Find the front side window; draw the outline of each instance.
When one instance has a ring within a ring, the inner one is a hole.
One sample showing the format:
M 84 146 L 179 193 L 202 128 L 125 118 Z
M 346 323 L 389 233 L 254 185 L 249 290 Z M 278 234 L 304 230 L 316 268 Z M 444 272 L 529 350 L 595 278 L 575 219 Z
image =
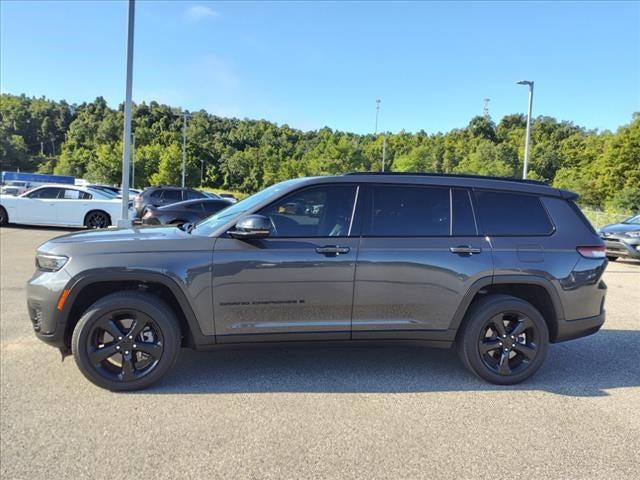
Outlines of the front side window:
M 204 209 L 206 213 L 210 215 L 215 213 L 229 206 L 229 202 L 219 201 L 216 201 L 212 202 L 205 202 L 204 205 Z
M 505 192 L 483 191 L 476 191 L 476 196 L 480 220 L 484 234 L 492 236 L 513 236 L 548 235 L 552 233 L 554 228 L 538 196 L 534 195 Z
M 384 237 L 413 236 L 448 236 L 450 232 L 450 192 L 449 188 L 428 187 L 404 185 L 374 185 L 372 188 L 370 216 L 366 233 L 370 236 Z
M 188 200 L 194 200 L 206 197 L 206 195 L 205 195 L 200 192 L 193 190 L 187 190 L 185 193 L 185 199 Z
M 58 198 L 61 190 L 60 188 L 48 187 L 49 188 L 44 188 L 36 190 L 32 192 L 28 195 L 29 198 L 48 199 L 54 199 Z
M 337 237 L 349 235 L 356 196 L 357 187 L 350 185 L 325 185 L 306 189 L 296 192 L 281 199 L 264 208 L 257 213 L 269 217 L 274 227 L 273 237 Z

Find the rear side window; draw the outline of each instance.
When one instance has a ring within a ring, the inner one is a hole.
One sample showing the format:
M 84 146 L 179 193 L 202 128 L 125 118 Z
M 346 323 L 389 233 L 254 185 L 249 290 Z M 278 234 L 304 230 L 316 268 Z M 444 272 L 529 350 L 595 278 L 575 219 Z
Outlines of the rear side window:
M 194 200 L 198 199 L 203 198 L 206 196 L 200 192 L 193 190 L 188 190 L 185 192 L 186 196 L 186 200 Z
M 484 234 L 492 236 L 513 236 L 548 235 L 553 232 L 553 226 L 544 207 L 537 196 L 531 195 L 506 192 L 476 191 L 476 195 L 480 220 Z
M 463 189 L 452 189 L 452 236 L 473 236 L 477 235 L 477 230 L 469 192 Z
M 65 189 L 61 192 L 62 194 L 58 197 L 65 199 L 81 199 L 83 200 L 92 198 L 92 195 L 88 193 L 77 190 L 71 189 Z
M 165 190 L 164 193 L 163 198 L 162 196 L 163 201 L 177 202 L 182 200 L 182 192 L 179 190 Z
M 367 235 L 382 237 L 415 236 L 448 236 L 450 232 L 450 190 L 446 188 L 428 187 L 417 187 L 405 185 L 376 185 L 372 187 L 371 209 Z
M 148 195 L 149 199 L 160 199 L 162 196 L 163 191 L 158 189 L 156 190 L 154 190 Z

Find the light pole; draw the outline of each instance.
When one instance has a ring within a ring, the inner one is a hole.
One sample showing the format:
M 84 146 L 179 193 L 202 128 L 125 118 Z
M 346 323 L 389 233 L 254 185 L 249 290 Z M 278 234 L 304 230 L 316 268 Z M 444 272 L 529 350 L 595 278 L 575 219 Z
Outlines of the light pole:
M 376 99 L 376 109 L 375 126 L 374 135 L 378 134 L 377 133 L 378 127 L 378 115 L 379 117 L 380 104 L 381 100 L 380 99 Z
M 132 139 L 131 164 L 132 162 L 131 169 L 131 188 L 135 188 L 135 134 L 132 134 Z
M 200 184 L 200 188 L 202 188 L 203 184 L 204 165 L 204 161 L 202 158 L 201 161 L 201 175 Z
M 182 160 L 182 183 L 181 185 L 183 189 L 185 186 L 186 164 L 186 139 L 187 117 L 187 113 L 185 112 L 183 116 L 183 137 Z
M 133 224 L 128 218 L 129 183 L 130 167 L 131 139 L 132 95 L 132 83 L 134 33 L 135 0 L 129 0 L 128 11 L 128 29 L 127 48 L 126 71 L 126 88 L 124 113 L 123 152 L 122 178 L 121 182 L 122 194 L 122 211 L 121 218 L 117 223 L 119 227 L 129 227 Z
M 526 126 L 525 151 L 524 158 L 523 175 L 523 179 L 527 179 L 528 162 L 529 154 L 530 132 L 532 109 L 532 101 L 533 97 L 534 81 L 521 80 L 516 83 L 522 85 L 528 85 L 529 89 L 529 95 L 528 110 Z

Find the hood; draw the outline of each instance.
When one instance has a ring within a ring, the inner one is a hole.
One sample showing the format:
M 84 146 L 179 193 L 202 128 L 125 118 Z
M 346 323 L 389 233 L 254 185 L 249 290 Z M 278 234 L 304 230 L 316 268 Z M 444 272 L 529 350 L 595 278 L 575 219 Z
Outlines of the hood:
M 100 255 L 104 254 L 164 252 L 191 250 L 207 250 L 211 248 L 214 240 L 213 238 L 190 234 L 174 226 L 160 226 L 158 227 L 139 227 L 95 230 L 71 233 L 52 239 L 38 247 L 38 251 L 69 256 L 82 255 Z
M 636 224 L 630 224 L 618 223 L 616 224 L 612 224 L 606 225 L 600 228 L 600 232 L 612 234 L 617 233 L 623 233 L 636 231 L 640 231 L 640 225 Z

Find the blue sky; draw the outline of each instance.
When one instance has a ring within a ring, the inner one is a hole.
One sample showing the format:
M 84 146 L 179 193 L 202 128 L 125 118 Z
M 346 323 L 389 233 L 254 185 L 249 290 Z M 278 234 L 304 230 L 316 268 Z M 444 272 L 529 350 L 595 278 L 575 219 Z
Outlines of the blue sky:
M 218 115 L 265 119 L 303 129 L 331 128 L 362 133 L 374 131 L 376 97 L 381 99 L 380 131 L 442 131 L 465 126 L 471 117 L 482 113 L 484 97 L 490 98 L 490 112 L 496 121 L 505 114 L 526 111 L 527 89 L 514 83 L 520 79 L 535 80 L 534 115 L 549 115 L 590 128 L 613 130 L 630 121 L 632 113 L 640 110 L 640 2 L 535 2 L 531 3 L 483 2 L 460 3 L 306 2 L 255 3 L 137 1 L 133 100 L 155 100 L 192 110 L 203 109 Z M 3 0 L 0 6 L 0 87 L 3 92 L 41 96 L 78 103 L 103 95 L 112 107 L 124 100 L 127 4 L 121 1 L 23 2 Z

